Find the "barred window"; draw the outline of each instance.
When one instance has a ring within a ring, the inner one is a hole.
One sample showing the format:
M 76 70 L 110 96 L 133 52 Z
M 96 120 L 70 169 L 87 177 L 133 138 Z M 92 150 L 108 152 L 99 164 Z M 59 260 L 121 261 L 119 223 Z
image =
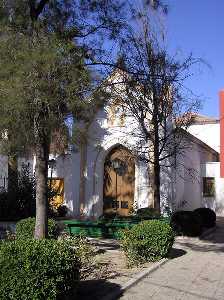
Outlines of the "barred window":
M 215 195 L 215 178 L 213 177 L 203 177 L 203 197 L 214 197 Z

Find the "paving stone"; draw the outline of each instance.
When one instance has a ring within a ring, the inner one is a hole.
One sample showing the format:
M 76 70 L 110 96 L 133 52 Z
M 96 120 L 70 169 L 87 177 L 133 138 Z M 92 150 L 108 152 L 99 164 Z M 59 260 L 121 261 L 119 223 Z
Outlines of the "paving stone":
M 174 245 L 174 249 L 182 250 L 182 254 L 178 257 L 174 258 L 151 274 L 135 286 L 128 290 L 124 294 L 120 299 L 125 300 L 133 299 L 138 300 L 144 299 L 161 300 L 170 300 L 168 299 L 176 300 L 223 300 L 224 298 L 224 218 L 218 218 L 217 225 L 217 230 L 202 240 L 195 238 L 178 238 Z

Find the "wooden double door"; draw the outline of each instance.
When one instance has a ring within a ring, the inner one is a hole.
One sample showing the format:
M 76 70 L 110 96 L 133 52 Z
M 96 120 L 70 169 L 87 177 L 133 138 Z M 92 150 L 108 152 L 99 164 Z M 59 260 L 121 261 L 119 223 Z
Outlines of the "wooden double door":
M 133 157 L 129 151 L 123 147 L 120 146 L 115 148 L 107 155 L 104 166 L 104 200 L 103 206 L 104 210 L 104 214 L 115 214 L 123 216 L 128 216 L 133 210 L 134 197 L 135 181 L 135 162 Z

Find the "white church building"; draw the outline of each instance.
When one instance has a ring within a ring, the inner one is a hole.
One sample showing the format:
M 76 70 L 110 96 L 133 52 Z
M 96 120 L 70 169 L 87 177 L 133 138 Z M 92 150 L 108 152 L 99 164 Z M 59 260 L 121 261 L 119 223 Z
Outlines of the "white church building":
M 79 218 L 94 219 L 106 213 L 115 211 L 121 215 L 129 215 L 135 208 L 153 207 L 153 191 L 150 184 L 153 179 L 149 178 L 147 164 L 143 161 L 132 156 L 132 150 L 137 141 L 131 133 L 138 130 L 132 118 L 122 116 L 118 106 L 107 104 L 98 110 L 87 131 L 87 139 L 79 147 L 75 147 L 67 154 L 51 157 L 55 162 L 54 168 L 49 170 L 49 174 L 53 179 L 56 185 L 60 186 L 60 200 L 68 209 L 68 216 Z M 161 170 L 161 203 L 162 211 L 168 209 L 173 210 L 190 210 L 200 207 L 211 207 L 218 215 L 224 214 L 224 179 L 220 175 L 224 161 L 220 164 L 219 157 L 223 158 L 222 151 L 224 147 L 224 125 L 222 131 L 222 115 L 224 118 L 224 109 L 221 109 L 221 115 L 219 119 L 196 115 L 193 123 L 185 134 L 185 138 L 190 145 L 177 169 Z M 7 157 L 0 156 L 0 186 L 5 185 L 5 178 L 7 178 Z M 31 168 L 35 169 L 35 159 L 29 160 Z M 220 102 L 224 102 L 224 90 L 220 95 Z M 25 160 L 19 159 L 20 166 Z

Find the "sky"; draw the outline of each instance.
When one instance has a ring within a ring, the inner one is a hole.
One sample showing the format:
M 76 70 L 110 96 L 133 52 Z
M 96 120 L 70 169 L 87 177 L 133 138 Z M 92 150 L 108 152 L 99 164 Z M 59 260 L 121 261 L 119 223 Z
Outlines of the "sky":
M 221 89 L 224 89 L 224 0 L 166 0 L 169 11 L 166 17 L 167 46 L 171 54 L 180 53 L 184 56 L 192 53 L 194 57 L 203 59 L 207 63 L 202 65 L 199 72 L 198 68 L 194 75 L 187 83 L 189 88 L 202 99 L 202 107 L 200 113 L 210 116 L 219 117 L 219 103 L 218 94 Z

